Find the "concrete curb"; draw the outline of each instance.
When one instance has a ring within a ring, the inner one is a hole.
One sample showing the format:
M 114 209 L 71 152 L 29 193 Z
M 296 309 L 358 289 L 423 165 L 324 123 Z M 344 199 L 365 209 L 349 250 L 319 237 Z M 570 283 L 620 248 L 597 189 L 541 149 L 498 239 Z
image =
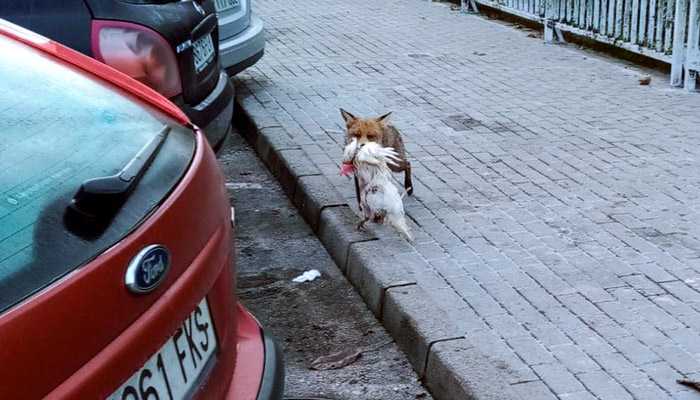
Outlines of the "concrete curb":
M 285 192 L 324 245 L 336 263 L 356 288 L 370 308 L 407 356 L 412 365 L 434 397 L 439 400 L 488 399 L 521 399 L 496 369 L 458 330 L 442 309 L 423 291 L 409 275 L 390 263 L 392 258 L 387 249 L 371 232 L 356 232 L 357 217 L 340 195 L 292 138 L 251 95 L 236 97 L 234 112 L 234 124 L 279 181 Z

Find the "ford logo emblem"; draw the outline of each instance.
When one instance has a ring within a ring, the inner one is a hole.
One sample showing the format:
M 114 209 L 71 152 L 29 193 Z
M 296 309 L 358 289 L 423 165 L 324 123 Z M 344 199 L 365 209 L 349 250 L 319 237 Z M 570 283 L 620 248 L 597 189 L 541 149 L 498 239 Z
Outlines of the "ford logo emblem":
M 169 270 L 170 264 L 170 253 L 166 248 L 160 245 L 149 245 L 140 251 L 130 262 L 126 270 L 125 283 L 128 289 L 134 293 L 146 293 L 156 288 L 165 278 Z

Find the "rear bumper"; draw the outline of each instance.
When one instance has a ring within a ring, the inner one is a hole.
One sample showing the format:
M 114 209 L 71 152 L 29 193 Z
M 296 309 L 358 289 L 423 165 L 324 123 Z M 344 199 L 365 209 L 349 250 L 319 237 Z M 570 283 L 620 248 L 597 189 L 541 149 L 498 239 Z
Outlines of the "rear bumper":
M 220 40 L 219 53 L 221 63 L 228 74 L 232 76 L 236 74 L 254 63 L 261 58 L 264 51 L 265 41 L 263 22 L 255 13 L 251 13 L 250 20 L 250 25 L 243 31 L 234 36 Z
M 263 378 L 257 400 L 281 400 L 283 397 L 285 375 L 284 370 L 283 353 L 277 341 L 268 333 L 262 330 L 265 347 L 265 366 L 263 374 Z
M 279 400 L 283 399 L 284 379 L 284 369 L 282 352 L 278 344 L 268 333 L 264 332 L 257 321 L 239 302 L 236 308 L 238 324 L 237 333 L 237 351 L 233 376 L 225 399 L 234 400 Z
M 225 72 L 221 72 L 217 84 L 210 94 L 201 102 L 196 105 L 185 104 L 181 94 L 171 99 L 179 108 L 183 110 L 193 123 L 201 128 L 211 146 L 215 149 L 221 146 L 231 129 L 231 123 L 233 115 L 233 110 L 234 88 Z

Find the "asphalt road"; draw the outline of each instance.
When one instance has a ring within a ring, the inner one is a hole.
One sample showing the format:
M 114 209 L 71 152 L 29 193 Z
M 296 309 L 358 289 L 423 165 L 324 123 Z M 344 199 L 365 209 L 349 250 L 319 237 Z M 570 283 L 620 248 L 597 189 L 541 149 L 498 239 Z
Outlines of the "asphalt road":
M 234 131 L 219 158 L 236 213 L 236 234 L 238 294 L 244 304 L 278 340 L 284 349 L 286 369 L 286 395 L 287 399 L 381 400 L 431 399 L 403 354 L 368 309 L 352 286 L 338 269 L 324 248 L 287 198 L 279 185 L 242 137 Z M 339 351 L 361 352 L 361 357 L 355 362 L 340 369 L 319 371 L 310 369 L 313 360 Z M 311 269 L 317 269 L 322 275 L 311 282 L 293 283 L 292 279 Z

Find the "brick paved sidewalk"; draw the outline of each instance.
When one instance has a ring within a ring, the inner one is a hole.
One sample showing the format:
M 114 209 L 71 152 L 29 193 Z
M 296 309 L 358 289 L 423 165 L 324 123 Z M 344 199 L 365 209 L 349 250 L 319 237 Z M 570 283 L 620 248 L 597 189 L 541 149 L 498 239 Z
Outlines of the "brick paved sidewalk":
M 569 46 L 546 45 L 515 27 L 450 10 L 449 5 L 413 0 L 256 0 L 254 6 L 267 25 L 266 57 L 238 77 L 237 96 L 255 100 L 275 115 L 271 125 L 283 126 L 353 205 L 353 183 L 338 176 L 344 125 L 337 108 L 342 107 L 358 115 L 371 116 L 394 110 L 393 123 L 403 133 L 414 172 L 415 196 L 404 200 L 417 240 L 410 246 L 387 230 L 382 240 L 401 261 L 419 254 L 424 262 L 403 265 L 459 325 L 464 334 L 503 371 L 510 384 L 540 394 L 537 399 L 699 399 L 700 394 L 675 383 L 676 378 L 700 379 L 700 169 L 700 94 L 667 88 L 667 76 Z M 652 76 L 651 86 L 640 86 L 636 81 L 646 73 Z

